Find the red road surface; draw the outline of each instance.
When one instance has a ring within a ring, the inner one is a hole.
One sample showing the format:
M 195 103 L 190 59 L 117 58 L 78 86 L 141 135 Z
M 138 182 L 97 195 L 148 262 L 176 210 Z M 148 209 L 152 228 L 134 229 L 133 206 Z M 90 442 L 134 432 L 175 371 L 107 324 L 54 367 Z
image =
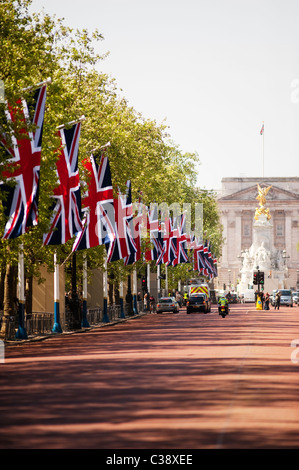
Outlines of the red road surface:
M 230 315 L 223 320 L 216 312 L 215 306 L 210 314 L 187 314 L 183 308 L 179 314 L 149 314 L 117 324 L 70 335 L 57 335 L 41 342 L 30 342 L 5 347 L 5 363 L 0 365 L 0 448 L 13 449 L 166 449 L 299 448 L 299 368 L 291 342 L 299 337 L 299 307 L 289 308 L 283 307 L 278 311 L 257 311 L 254 304 L 232 305 Z

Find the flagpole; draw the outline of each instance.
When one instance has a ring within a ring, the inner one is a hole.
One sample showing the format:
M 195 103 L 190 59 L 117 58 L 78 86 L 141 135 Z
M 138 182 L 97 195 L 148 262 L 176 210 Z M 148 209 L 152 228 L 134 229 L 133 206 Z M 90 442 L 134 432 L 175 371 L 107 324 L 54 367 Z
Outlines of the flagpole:
M 101 146 L 97 148 L 92 149 L 91 152 L 91 153 L 98 152 L 100 150 L 111 146 L 111 144 L 109 140 L 106 144 Z
M 164 295 L 168 296 L 168 268 L 166 263 L 165 266 L 165 286 L 166 294 Z
M 147 292 L 150 293 L 150 263 L 147 263 Z
M 108 303 L 108 282 L 107 263 L 107 255 L 105 251 L 104 256 L 104 260 L 103 279 L 103 317 L 102 321 L 105 323 L 109 323 L 110 322 L 108 314 L 107 301 Z
M 159 300 L 160 296 L 161 285 L 160 274 L 160 265 L 157 265 L 157 301 Z
M 84 256 L 83 263 L 83 293 L 82 291 L 83 302 L 82 327 L 86 327 L 86 328 L 90 327 L 89 323 L 87 319 L 87 284 L 88 286 L 87 279 L 87 264 L 86 253 L 84 253 L 83 258 Z
M 76 120 L 71 121 L 65 124 L 62 124 L 56 127 L 57 130 L 62 129 L 66 127 L 74 125 L 85 120 L 86 118 L 83 114 L 81 117 Z
M 24 282 L 24 260 L 23 243 L 21 243 L 19 253 L 18 272 L 19 294 L 19 303 L 18 307 L 19 319 L 19 324 L 18 329 L 16 333 L 16 339 L 27 339 L 27 333 L 24 324 L 25 303 Z
M 120 316 L 121 318 L 125 318 L 124 308 L 123 297 L 123 280 L 120 280 L 119 288 L 120 302 Z
M 264 120 L 263 122 L 261 131 L 262 137 L 262 176 L 264 179 Z
M 55 250 L 54 255 L 54 325 L 52 331 L 54 333 L 62 333 L 62 329 L 60 323 L 60 316 L 59 303 L 60 299 L 59 288 L 59 265 L 57 262 L 57 255 Z
M 137 271 L 135 266 L 133 269 L 133 312 L 136 316 L 139 312 L 138 313 L 137 299 Z
M 47 79 L 34 85 L 28 87 L 23 89 L 22 91 L 24 92 L 32 90 L 36 88 L 38 88 L 44 85 L 45 85 L 51 84 L 52 80 L 51 77 L 48 77 Z

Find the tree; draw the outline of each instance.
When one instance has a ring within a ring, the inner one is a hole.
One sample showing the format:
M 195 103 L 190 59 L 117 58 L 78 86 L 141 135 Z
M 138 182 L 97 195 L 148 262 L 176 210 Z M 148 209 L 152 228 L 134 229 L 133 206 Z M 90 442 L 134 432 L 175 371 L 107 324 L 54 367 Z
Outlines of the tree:
M 84 114 L 86 119 L 82 126 L 79 155 L 79 166 L 82 170 L 82 160 L 107 142 L 112 142 L 108 153 L 115 191 L 119 188 L 123 192 L 127 180 L 131 179 L 133 200 L 139 198 L 141 189 L 143 202 L 148 205 L 153 201 L 180 204 L 202 202 L 204 206 L 204 227 L 212 241 L 216 254 L 220 254 L 221 232 L 214 194 L 195 189 L 197 168 L 200 159 L 196 153 L 182 153 L 177 145 L 171 141 L 166 124 L 147 119 L 129 105 L 125 98 L 121 96 L 115 80 L 98 71 L 98 65 L 104 57 L 95 53 L 94 43 L 104 39 L 98 31 L 90 33 L 86 30 L 78 31 L 66 26 L 62 20 L 52 18 L 48 15 L 29 14 L 28 8 L 32 0 L 9 0 L 0 6 L 0 33 L 1 47 L 0 68 L 5 87 L 5 98 L 14 105 L 22 93 L 25 98 L 29 95 L 23 90 L 50 76 L 53 82 L 48 86 L 40 176 L 39 224 L 17 240 L 1 241 L 0 256 L 7 266 L 16 266 L 19 246 L 22 241 L 24 247 L 26 276 L 29 280 L 33 276 L 40 279 L 39 266 L 43 264 L 53 271 L 53 247 L 43 247 L 42 242 L 43 234 L 47 232 L 51 213 L 52 193 L 56 183 L 55 167 L 60 142 L 56 132 L 57 126 L 68 123 Z M 104 250 L 100 246 L 86 251 L 89 267 L 102 267 Z M 109 267 L 115 282 L 125 278 L 132 268 L 116 263 Z M 22 123 L 16 119 L 12 130 L 3 115 L 4 105 L 0 104 L 0 124 L 6 133 L 18 132 Z M 70 256 L 73 240 L 63 245 L 55 247 L 59 262 L 64 262 Z M 0 173 L 5 166 L 7 159 L 5 151 L 0 146 Z M 4 229 L 5 215 L 0 203 L 0 230 Z M 83 254 L 78 251 L 77 263 L 80 270 Z M 9 314 L 11 308 L 8 303 L 4 315 Z M 86 180 L 85 174 L 81 171 L 82 185 Z

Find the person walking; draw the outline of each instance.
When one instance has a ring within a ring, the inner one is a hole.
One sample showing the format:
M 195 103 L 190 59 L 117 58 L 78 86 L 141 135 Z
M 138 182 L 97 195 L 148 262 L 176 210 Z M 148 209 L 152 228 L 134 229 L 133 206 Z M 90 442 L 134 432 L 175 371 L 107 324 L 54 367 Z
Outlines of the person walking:
M 150 300 L 150 312 L 152 313 L 156 312 L 156 304 L 155 299 L 151 294 L 149 298 Z
M 281 293 L 278 291 L 277 290 L 275 297 L 275 310 L 277 307 L 278 311 L 280 306 L 280 301 Z
M 270 300 L 270 296 L 268 292 L 265 294 L 264 301 L 264 310 L 270 310 L 269 303 Z
M 148 310 L 148 294 L 147 291 L 144 295 L 144 312 Z

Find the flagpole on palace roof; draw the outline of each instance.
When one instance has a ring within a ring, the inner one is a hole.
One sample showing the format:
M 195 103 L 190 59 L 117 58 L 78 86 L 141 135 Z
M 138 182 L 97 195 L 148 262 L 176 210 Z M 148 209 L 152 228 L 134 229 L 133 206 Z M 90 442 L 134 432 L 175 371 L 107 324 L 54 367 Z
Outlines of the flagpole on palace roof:
M 264 179 L 264 120 L 262 126 L 260 133 L 262 136 L 262 176 Z

